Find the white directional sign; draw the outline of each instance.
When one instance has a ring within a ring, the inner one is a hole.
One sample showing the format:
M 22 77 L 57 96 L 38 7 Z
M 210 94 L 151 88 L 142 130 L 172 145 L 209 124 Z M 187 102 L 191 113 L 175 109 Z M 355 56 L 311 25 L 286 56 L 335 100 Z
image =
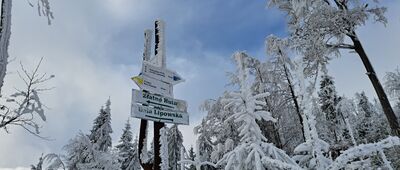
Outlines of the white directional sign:
M 162 95 L 152 94 L 149 92 L 142 91 L 133 89 L 132 92 L 132 103 L 138 103 L 145 104 L 150 106 L 162 108 L 164 110 L 178 111 L 183 112 L 187 112 L 187 105 L 186 101 L 181 100 L 163 96 Z
M 142 69 L 142 74 L 153 78 L 170 84 L 174 85 L 184 81 L 182 77 L 180 75 L 173 71 L 160 67 L 155 66 L 145 61 L 144 61 Z
M 132 111 L 131 109 L 132 116 L 137 118 L 155 121 L 158 122 L 172 123 L 177 124 L 183 124 L 188 125 L 189 123 L 189 117 L 188 113 L 177 111 L 173 111 L 163 110 L 157 107 L 155 107 L 147 106 L 136 103 L 132 103 Z
M 165 82 L 160 81 L 148 76 L 143 75 L 139 75 L 139 76 L 132 77 L 132 79 L 141 89 L 155 93 L 167 96 L 172 96 L 173 92 L 173 85 L 169 84 Z
M 145 49 L 143 55 L 142 69 L 140 74 L 131 78 L 138 86 L 140 90 L 132 89 L 132 94 L 131 115 L 137 118 L 167 123 L 182 124 L 189 125 L 189 115 L 187 112 L 187 105 L 186 101 L 173 98 L 173 86 L 185 80 L 176 72 L 166 68 L 166 61 L 163 23 L 162 21 L 156 21 L 156 45 L 154 57 L 151 58 L 150 46 L 151 42 L 151 31 L 145 31 Z

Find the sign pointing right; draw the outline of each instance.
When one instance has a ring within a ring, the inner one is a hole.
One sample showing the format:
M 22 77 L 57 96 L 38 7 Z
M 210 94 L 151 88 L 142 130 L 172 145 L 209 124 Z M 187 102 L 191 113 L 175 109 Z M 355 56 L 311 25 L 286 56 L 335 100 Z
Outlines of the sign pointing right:
M 173 85 L 177 84 L 184 81 L 182 77 L 177 73 L 173 71 L 164 68 L 153 66 L 153 65 L 149 63 L 144 61 L 142 69 L 142 74 L 162 81 Z

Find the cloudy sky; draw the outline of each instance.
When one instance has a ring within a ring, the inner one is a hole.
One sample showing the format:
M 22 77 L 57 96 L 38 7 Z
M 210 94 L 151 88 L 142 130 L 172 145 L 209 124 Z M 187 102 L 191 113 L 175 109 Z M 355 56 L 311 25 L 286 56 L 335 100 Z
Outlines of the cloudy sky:
M 175 86 L 175 98 L 188 100 L 190 115 L 190 126 L 181 126 L 186 146 L 194 145 L 195 140 L 192 130 L 205 114 L 198 109 L 202 101 L 219 96 L 224 91 L 227 81 L 225 73 L 233 70 L 234 66 L 230 58 L 234 51 L 246 51 L 251 55 L 264 60 L 266 59 L 264 44 L 265 38 L 271 34 L 286 36 L 285 16 L 277 10 L 266 7 L 266 1 L 248 1 L 244 0 L 226 1 L 214 1 L 210 0 L 196 1 L 178 0 L 174 1 L 148 0 L 50 0 L 55 19 L 49 27 L 45 18 L 38 16 L 36 8 L 30 7 L 26 1 L 14 1 L 12 14 L 12 34 L 9 52 L 13 60 L 8 66 L 8 72 L 2 92 L 6 95 L 11 93 L 14 87 L 23 87 L 16 73 L 20 61 L 28 68 L 33 68 L 42 56 L 45 58 L 40 71 L 57 76 L 45 85 L 56 89 L 42 93 L 42 100 L 50 108 L 46 110 L 47 122 L 43 123 L 42 135 L 53 139 L 48 141 L 37 138 L 18 128 L 10 128 L 10 135 L 0 130 L 0 168 L 26 167 L 35 163 L 42 153 L 64 153 L 62 147 L 80 131 L 86 133 L 90 130 L 93 121 L 101 107 L 110 96 L 111 100 L 113 137 L 114 144 L 117 143 L 125 122 L 129 117 L 130 111 L 131 89 L 136 87 L 129 77 L 139 73 L 143 48 L 143 31 L 148 28 L 152 29 L 156 19 L 161 18 L 166 22 L 166 39 L 167 67 L 180 73 L 187 81 Z M 400 32 L 400 1 L 387 3 L 389 23 L 385 28 L 382 24 L 369 23 L 357 31 L 380 77 L 387 71 L 391 71 L 400 65 L 399 46 Z M 371 98 L 375 96 L 359 59 L 356 55 L 345 52 L 343 56 L 332 61 L 328 71 L 334 76 L 340 94 L 351 95 L 364 89 Z M 131 117 L 134 132 L 136 136 L 139 126 L 138 121 Z

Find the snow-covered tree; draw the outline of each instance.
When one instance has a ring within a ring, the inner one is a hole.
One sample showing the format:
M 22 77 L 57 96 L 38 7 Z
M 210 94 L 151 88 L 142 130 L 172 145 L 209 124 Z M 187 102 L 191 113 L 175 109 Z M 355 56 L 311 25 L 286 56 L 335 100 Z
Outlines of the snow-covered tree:
M 106 103 L 105 109 L 101 108 L 99 114 L 94 121 L 94 124 L 90 134 L 88 135 L 80 133 L 73 139 L 69 141 L 69 142 L 64 148 L 67 152 L 66 156 L 66 160 L 68 169 L 119 169 L 121 166 L 118 160 L 118 153 L 111 149 L 111 138 L 110 134 L 112 133 L 111 124 L 111 112 L 110 107 L 111 103 L 109 98 Z
M 224 93 L 222 97 L 220 97 L 216 100 L 208 100 L 204 102 L 201 108 L 202 110 L 207 111 L 207 116 L 203 119 L 201 124 L 195 127 L 194 132 L 199 135 L 196 146 L 198 146 L 199 150 L 199 154 L 197 156 L 200 162 L 217 162 L 225 153 L 229 151 L 240 142 L 238 129 L 239 125 L 232 120 L 226 121 L 229 116 L 230 116 L 228 111 L 224 110 L 222 101 L 229 93 Z M 208 164 L 204 164 L 201 169 L 211 170 L 216 169 Z
M 188 159 L 192 161 L 195 161 L 196 156 L 196 152 L 195 154 L 193 146 L 191 146 L 188 151 Z M 189 166 L 188 170 L 194 170 L 197 168 L 193 165 L 189 165 Z
M 225 109 L 230 108 L 233 110 L 232 114 L 228 119 L 240 124 L 239 130 L 240 142 L 233 150 L 225 154 L 222 159 L 217 163 L 220 165 L 225 166 L 225 169 L 255 169 L 259 170 L 267 168 L 298 168 L 297 164 L 283 151 L 275 147 L 273 144 L 267 143 L 267 139 L 261 134 L 261 130 L 256 122 L 256 120 L 276 121 L 269 112 L 262 110 L 260 105 L 265 105 L 265 102 L 259 99 L 269 95 L 268 93 L 263 93 L 254 95 L 249 80 L 249 75 L 248 68 L 244 67 L 244 59 L 247 55 L 239 52 L 234 54 L 234 57 L 237 63 L 238 73 L 237 79 L 240 84 L 240 90 L 236 92 L 230 92 L 230 97 L 223 100 L 225 104 Z
M 390 164 L 383 152 L 384 149 L 388 149 L 400 145 L 400 138 L 396 137 L 389 137 L 376 143 L 374 143 L 362 144 L 351 148 L 345 151 L 337 158 L 335 160 L 327 169 L 334 169 L 336 170 L 344 168 L 349 168 L 351 167 L 355 169 L 360 169 L 369 168 L 368 166 L 364 166 L 360 167 L 355 164 L 351 164 L 352 161 L 357 161 L 358 158 L 364 158 L 372 156 L 376 154 L 381 154 L 382 160 L 383 158 L 384 163 L 383 167 L 387 169 L 393 169 Z
M 296 93 L 295 88 L 295 81 L 296 77 L 292 73 L 294 66 L 292 59 L 287 55 L 291 53 L 289 46 L 289 42 L 288 39 L 282 39 L 270 34 L 267 39 L 267 55 L 273 57 L 265 63 L 262 70 L 269 70 L 266 72 L 262 72 L 263 79 L 267 80 L 265 86 L 270 94 L 267 98 L 267 102 L 271 112 L 274 117 L 278 118 L 278 124 L 282 139 L 282 149 L 286 150 L 289 153 L 293 151 L 294 147 L 305 140 L 303 128 L 302 111 L 299 105 L 299 94 Z
M 129 167 L 133 167 L 133 169 L 140 169 L 141 167 L 140 161 L 139 159 L 138 144 L 138 139 L 136 138 L 133 143 L 133 149 L 131 154 L 135 157 L 131 158 L 131 163 L 130 161 Z
M 119 141 L 119 144 L 115 146 L 117 148 L 119 157 L 119 161 L 121 165 L 120 169 L 127 170 L 133 170 L 140 169 L 140 165 L 138 157 L 137 147 L 137 141 L 135 141 L 136 143 L 133 143 L 133 135 L 131 131 L 131 126 L 128 119 L 125 125 L 122 135 Z
M 340 99 L 338 98 L 333 79 L 332 77 L 326 74 L 324 74 L 321 78 L 320 85 L 320 89 L 318 93 L 319 98 L 319 102 L 321 106 L 321 110 L 324 114 L 325 118 L 327 121 L 328 131 L 329 131 L 328 135 L 331 140 L 333 140 L 334 141 L 330 144 L 338 143 L 340 139 L 338 139 L 341 135 L 338 129 L 340 127 L 341 119 L 338 112 L 336 108 L 338 103 Z
M 43 155 L 39 158 L 39 162 L 35 165 L 31 165 L 31 170 L 42 170 L 43 162 L 44 162 Z
M 302 64 L 297 64 L 296 74 L 299 82 L 298 93 L 302 95 L 300 106 L 304 112 L 303 117 L 303 121 L 305 137 L 305 142 L 299 145 L 295 148 L 294 153 L 297 154 L 293 157 L 303 168 L 318 169 L 324 169 L 328 167 L 331 161 L 327 156 L 329 149 L 329 144 L 326 142 L 320 139 L 316 128 L 316 113 L 321 111 L 318 106 L 317 101 L 315 95 L 315 84 L 310 83 L 310 85 L 306 84 L 306 80 L 304 74 L 304 68 Z
M 62 156 L 61 156 L 57 154 L 51 153 L 44 156 L 43 157 L 43 153 L 39 159 L 39 162 L 35 165 L 31 165 L 31 170 L 43 170 L 41 169 L 51 170 L 66 169 L 65 165 L 62 159 Z
M 387 72 L 385 78 L 385 87 L 387 92 L 392 96 L 396 98 L 396 97 L 400 97 L 400 71 L 398 68 L 393 72 Z
M 99 148 L 97 144 L 92 142 L 88 136 L 80 132 L 76 137 L 69 141 L 69 143 L 63 148 L 67 151 L 66 158 L 67 169 L 119 169 L 120 165 L 118 161 L 118 157 L 116 154 L 109 152 L 105 152 Z
M 385 126 L 381 126 L 384 125 L 383 115 L 378 112 L 379 109 L 374 106 L 368 99 L 364 92 L 361 92 L 356 94 L 357 107 L 358 115 L 357 114 L 358 120 L 356 126 L 356 130 L 358 135 L 357 140 L 358 138 L 359 143 L 364 143 L 375 142 L 388 136 L 386 129 L 385 131 Z
M 170 127 L 167 134 L 168 134 L 168 145 L 169 165 L 169 169 L 172 170 L 180 170 L 180 166 L 177 162 L 181 160 L 180 153 L 182 152 L 180 151 L 183 146 L 183 137 L 181 132 L 179 131 L 178 127 L 179 126 L 175 124 Z
M 340 113 L 341 117 L 343 118 L 344 124 L 342 128 L 343 130 L 343 135 L 342 137 L 347 139 L 350 146 L 351 145 L 357 145 L 355 133 L 356 133 L 355 127 L 355 123 L 353 122 L 357 122 L 357 116 L 356 118 L 357 112 L 356 105 L 353 99 L 348 99 L 348 98 L 344 96 L 342 96 L 340 101 L 339 102 L 336 107 L 337 113 Z
M 207 161 L 211 162 L 211 155 L 213 151 L 213 145 L 211 139 L 211 137 L 208 130 L 210 130 L 213 128 L 207 128 L 205 119 L 203 119 L 201 125 L 196 127 L 195 126 L 194 132 L 199 135 L 197 141 L 196 140 L 196 145 L 198 150 L 198 154 L 196 154 L 196 157 L 198 162 L 203 161 Z M 215 168 L 211 166 L 207 165 L 204 165 L 206 166 L 202 168 L 205 170 L 214 170 Z
M 105 108 L 101 108 L 99 114 L 94 121 L 94 123 L 90 134 L 89 137 L 92 143 L 97 145 L 99 146 L 99 150 L 106 152 L 111 148 L 112 144 L 112 140 L 111 135 L 112 131 L 111 124 L 111 110 L 110 108 L 111 102 L 109 98 L 106 103 L 106 104 Z
M 270 0 L 270 5 L 274 6 L 288 14 L 288 26 L 290 34 L 290 46 L 298 51 L 303 57 L 303 61 L 307 66 L 305 70 L 306 75 L 316 75 L 321 70 L 326 72 L 326 65 L 333 54 L 340 55 L 340 49 L 351 50 L 358 54 L 367 72 L 367 74 L 374 88 L 386 117 L 391 128 L 393 134 L 400 136 L 400 128 L 399 124 L 384 90 L 380 82 L 356 32 L 357 28 L 365 24 L 368 19 L 372 17 L 376 21 L 386 24 L 387 20 L 384 15 L 386 8 L 375 5 L 368 5 L 369 2 L 374 3 L 379 3 L 375 0 L 366 1 L 352 0 L 305 0 L 301 1 L 297 0 L 288 1 L 286 0 Z M 353 44 L 347 44 L 345 41 L 346 37 L 350 39 Z

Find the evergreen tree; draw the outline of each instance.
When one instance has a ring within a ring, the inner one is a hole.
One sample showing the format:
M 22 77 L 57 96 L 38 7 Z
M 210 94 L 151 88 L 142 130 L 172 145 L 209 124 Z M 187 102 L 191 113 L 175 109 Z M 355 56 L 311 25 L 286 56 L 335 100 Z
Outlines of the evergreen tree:
M 100 112 L 98 116 L 94 121 L 94 123 L 93 127 L 89 136 L 90 141 L 94 144 L 96 144 L 99 146 L 99 150 L 106 152 L 111 148 L 112 144 L 111 133 L 112 133 L 111 122 L 111 112 L 110 107 L 111 103 L 109 98 L 106 103 L 106 105 L 105 109 L 103 108 L 100 109 Z
M 321 111 L 324 113 L 328 128 L 328 133 L 329 139 L 333 139 L 335 141 L 330 144 L 336 143 L 339 141 L 338 138 L 341 134 L 338 134 L 338 127 L 340 127 L 340 119 L 338 114 L 336 110 L 337 103 L 339 102 L 339 98 L 337 97 L 337 93 L 334 84 L 333 78 L 326 74 L 321 76 L 320 86 L 320 90 L 318 93 L 320 103 L 321 107 Z
M 366 97 L 364 92 L 362 92 L 356 94 L 358 117 L 359 118 L 356 127 L 356 129 L 358 136 L 357 138 L 359 142 L 364 143 L 366 143 L 367 139 L 367 134 L 371 133 L 370 132 L 371 126 L 372 126 L 370 120 L 372 116 L 371 110 L 370 106 L 371 107 L 367 97 Z
M 232 110 L 231 115 L 227 120 L 233 120 L 240 125 L 239 129 L 240 143 L 230 151 L 222 156 L 224 157 L 217 162 L 218 165 L 225 166 L 225 169 L 255 169 L 259 170 L 264 169 L 288 169 L 293 168 L 297 169 L 300 168 L 285 152 L 277 148 L 272 144 L 267 142 L 267 139 L 263 136 L 260 128 L 256 121 L 257 120 L 276 121 L 268 111 L 262 110 L 262 106 L 266 104 L 265 101 L 259 100 L 270 94 L 267 92 L 256 94 L 253 91 L 250 86 L 249 69 L 245 67 L 246 59 L 247 55 L 243 52 L 239 52 L 234 54 L 237 65 L 237 75 L 235 79 L 239 82 L 239 91 L 231 92 L 228 98 L 223 99 L 223 103 L 225 104 L 225 109 L 230 108 Z
M 140 166 L 138 158 L 137 145 L 137 141 L 136 143 L 136 147 L 133 142 L 132 144 L 133 139 L 133 135 L 131 131 L 131 127 L 129 121 L 129 120 L 125 123 L 125 127 L 123 130 L 123 132 L 118 145 L 116 147 L 118 151 L 119 159 L 120 164 L 121 162 L 121 169 L 126 170 L 133 170 L 140 169 Z
M 389 133 L 385 123 L 383 112 L 377 101 L 375 101 L 375 105 L 374 105 L 369 101 L 364 92 L 358 94 L 356 94 L 356 96 L 358 103 L 357 107 L 358 113 L 358 121 L 356 126 L 356 130 L 358 134 L 358 140 L 362 143 L 371 142 L 375 142 L 386 137 Z
M 110 100 L 107 100 L 105 109 L 101 108 L 100 111 L 99 116 L 94 120 L 94 124 L 90 134 L 88 135 L 80 133 L 65 146 L 63 147 L 67 152 L 66 160 L 68 169 L 117 169 L 121 167 L 118 161 L 117 156 L 110 152 L 111 144 L 111 138 L 110 134 L 112 133 L 111 124 Z
M 111 169 L 119 169 L 120 165 L 118 161 L 117 156 L 112 153 L 99 150 L 99 146 L 97 144 L 93 144 L 87 134 L 79 133 L 76 137 L 71 140 L 64 148 L 67 152 L 66 159 L 67 169 L 104 169 L 102 170 Z
M 194 161 L 195 161 L 196 155 L 194 151 L 194 150 L 193 146 L 191 146 L 188 152 L 189 152 L 188 155 L 189 160 Z M 188 169 L 189 170 L 196 170 L 196 167 L 195 166 L 191 164 Z
M 131 161 L 129 165 L 130 168 L 131 166 L 134 170 L 138 169 L 141 169 L 140 161 L 139 159 L 138 144 L 138 139 L 136 138 L 133 143 L 133 148 L 132 153 L 131 153 L 133 157 L 130 159 Z
M 206 123 L 205 119 L 203 119 L 201 125 L 195 128 L 195 134 L 197 134 L 199 135 L 197 140 L 196 143 L 198 150 L 199 155 L 197 155 L 199 159 L 199 161 L 210 161 L 211 155 L 211 154 L 213 151 L 213 146 L 211 142 L 211 138 L 209 133 L 207 133 Z M 208 165 L 204 165 L 202 168 L 202 170 L 212 170 L 217 169 L 213 167 Z
M 43 163 L 44 159 L 43 158 L 43 153 L 39 159 L 39 161 L 35 167 L 35 165 L 31 165 L 31 170 L 42 170 Z
M 180 152 L 183 146 L 183 138 L 181 133 L 179 130 L 177 125 L 175 124 L 169 129 L 168 134 L 168 143 L 169 161 L 169 169 L 172 170 L 180 170 L 180 166 L 177 162 L 181 160 L 181 154 Z

